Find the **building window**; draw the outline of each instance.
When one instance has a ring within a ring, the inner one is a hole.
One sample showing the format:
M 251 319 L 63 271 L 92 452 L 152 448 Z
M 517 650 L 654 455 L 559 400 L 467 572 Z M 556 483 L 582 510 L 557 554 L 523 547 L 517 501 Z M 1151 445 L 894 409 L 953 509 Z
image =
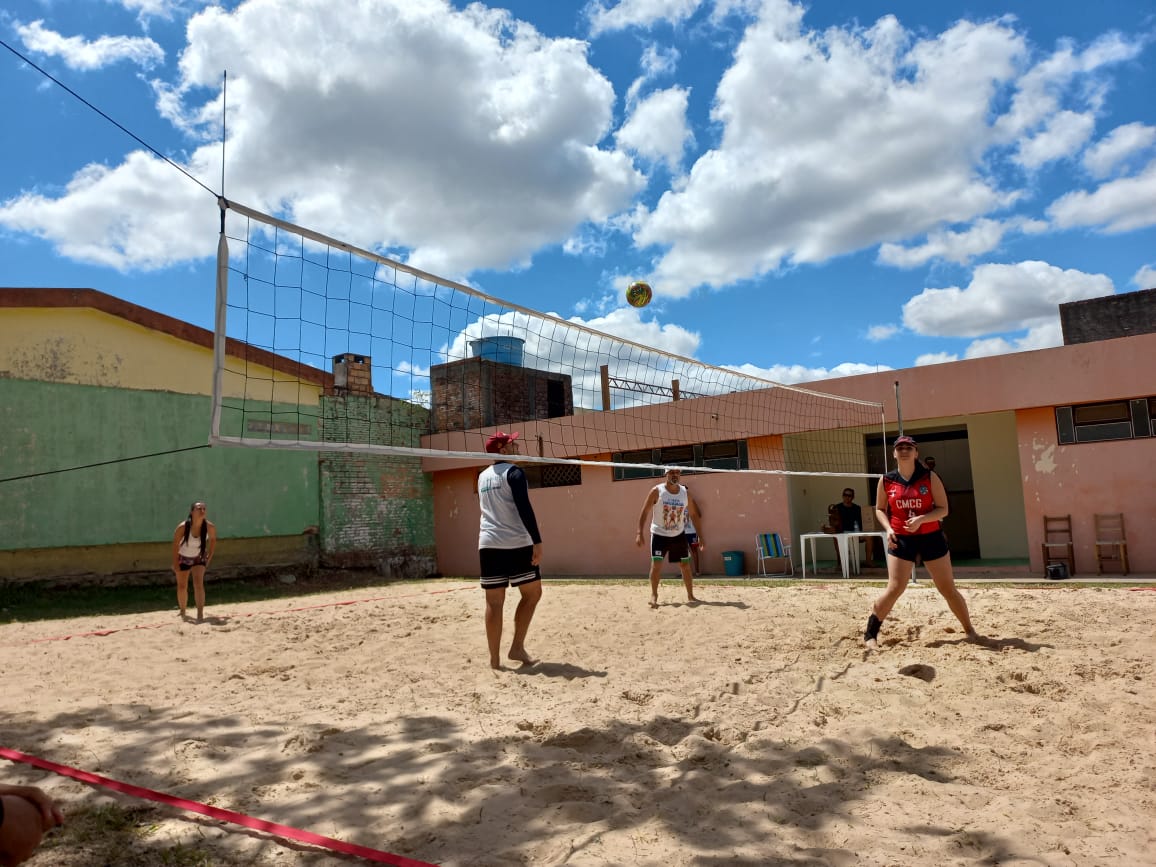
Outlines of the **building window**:
M 578 486 L 582 485 L 581 465 L 571 464 L 534 464 L 521 466 L 527 477 L 529 489 L 568 486 Z
M 1150 437 L 1156 429 L 1156 397 L 1055 407 L 1058 443 L 1063 444 L 1098 442 Z
M 664 466 L 697 467 L 712 469 L 749 469 L 747 446 L 746 440 L 726 441 L 615 453 L 611 458 L 614 463 L 658 464 Z M 614 481 L 647 478 L 660 478 L 665 474 L 662 470 L 645 467 L 634 468 L 615 466 L 613 474 Z

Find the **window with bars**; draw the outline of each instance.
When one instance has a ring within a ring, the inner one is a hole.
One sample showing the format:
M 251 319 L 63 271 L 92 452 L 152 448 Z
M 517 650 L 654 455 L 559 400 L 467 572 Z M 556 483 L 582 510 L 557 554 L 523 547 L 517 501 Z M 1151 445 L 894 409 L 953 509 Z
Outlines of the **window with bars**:
M 1059 407 L 1055 409 L 1058 443 L 1063 444 L 1097 442 L 1152 437 L 1156 427 L 1156 396 Z
M 527 477 L 529 489 L 582 485 L 581 465 L 565 464 L 535 464 L 521 466 Z
M 745 439 L 615 453 L 612 457 L 614 463 L 658 464 L 664 466 L 700 467 L 714 469 L 749 469 L 747 445 Z M 663 470 L 647 467 L 631 468 L 615 466 L 613 474 L 614 481 L 647 478 L 661 478 L 664 474 Z

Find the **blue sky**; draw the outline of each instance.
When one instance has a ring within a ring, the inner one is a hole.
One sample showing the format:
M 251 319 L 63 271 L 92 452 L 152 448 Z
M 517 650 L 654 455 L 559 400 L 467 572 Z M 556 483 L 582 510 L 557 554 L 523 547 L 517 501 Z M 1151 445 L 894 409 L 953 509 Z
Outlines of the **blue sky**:
M 221 76 L 228 70 L 229 132 L 224 190 L 230 198 L 524 305 L 718 365 L 787 383 L 1060 345 L 1059 303 L 1156 286 L 1156 8 L 1147 0 L 1077 3 L 823 2 L 805 6 L 779 0 L 527 0 L 489 5 L 439 0 L 257 0 L 212 5 L 201 0 L 11 0 L 0 13 L 0 38 L 202 181 L 200 187 L 5 50 L 0 51 L 5 120 L 0 137 L 0 286 L 89 286 L 210 328 L 221 168 Z M 641 313 L 625 306 L 623 289 L 638 276 L 653 282 L 656 300 Z

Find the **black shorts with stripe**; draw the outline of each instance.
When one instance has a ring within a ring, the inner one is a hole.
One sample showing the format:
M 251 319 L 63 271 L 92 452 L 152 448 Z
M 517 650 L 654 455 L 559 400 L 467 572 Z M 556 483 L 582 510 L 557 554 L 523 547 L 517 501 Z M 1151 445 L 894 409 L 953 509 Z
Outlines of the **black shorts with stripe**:
M 925 563 L 940 559 L 949 553 L 949 546 L 945 535 L 941 529 L 929 533 L 909 535 L 896 534 L 897 547 L 888 546 L 887 552 L 891 555 L 900 559 L 914 563 L 920 560 Z
M 483 548 L 479 549 L 480 570 L 481 576 L 480 582 L 483 589 L 503 588 L 509 586 L 516 587 L 541 579 L 540 568 L 532 564 L 533 545 L 514 549 Z
M 652 560 L 661 561 L 665 556 L 669 558 L 669 562 L 676 563 L 690 559 L 690 548 L 687 534 L 681 533 L 676 536 L 663 536 L 652 532 L 651 551 Z

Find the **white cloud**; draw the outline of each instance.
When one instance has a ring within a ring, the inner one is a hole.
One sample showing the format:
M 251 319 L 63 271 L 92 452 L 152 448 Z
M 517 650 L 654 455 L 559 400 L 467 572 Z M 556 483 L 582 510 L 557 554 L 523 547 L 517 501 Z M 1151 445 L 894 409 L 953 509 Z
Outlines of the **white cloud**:
M 1086 151 L 1083 162 L 1085 167 L 1094 177 L 1104 178 L 1133 155 L 1144 151 L 1156 143 L 1156 127 L 1137 122 L 1118 126 L 1102 139 Z
M 978 358 L 1024 351 L 1029 351 L 1063 345 L 1062 328 L 1058 320 L 1030 328 L 1024 336 L 1010 340 L 1000 337 L 985 338 L 971 342 L 965 350 L 964 358 Z
M 93 40 L 88 40 L 81 37 L 67 37 L 44 27 L 41 19 L 27 24 L 16 24 L 15 29 L 29 53 L 58 58 L 70 69 L 87 71 L 99 69 L 121 61 L 127 61 L 149 69 L 164 60 L 165 53 L 159 44 L 147 37 L 101 36 Z
M 1013 201 L 1016 193 L 999 190 L 980 168 L 991 135 L 986 120 L 1001 85 L 1011 81 L 1025 48 L 1022 38 L 1003 23 L 959 23 L 938 37 L 917 39 L 889 16 L 862 30 L 804 31 L 802 8 L 782 2 L 768 2 L 741 42 L 717 92 L 712 118 L 723 127 L 722 144 L 698 158 L 682 189 L 666 192 L 635 235 L 638 245 L 660 247 L 655 280 L 671 295 L 685 295 L 698 285 L 720 286 L 776 270 L 784 262 L 818 262 L 871 245 L 918 235 L 944 225 L 964 223 Z
M 215 254 L 219 217 L 203 190 L 177 176 L 171 167 L 142 150 L 129 155 L 120 166 L 113 168 L 92 164 L 76 174 L 58 200 L 30 192 L 0 204 L 0 225 L 50 239 L 64 257 L 122 270 L 161 268 L 177 261 L 207 258 Z
M 616 134 L 616 141 L 622 148 L 632 151 L 649 160 L 666 164 L 672 172 L 677 172 L 680 167 L 685 150 L 693 141 L 694 137 L 687 120 L 687 111 L 689 92 L 683 88 L 675 87 L 653 93 L 638 102 L 630 116 Z
M 1130 282 L 1139 289 L 1149 289 L 1156 288 L 1156 265 L 1145 265 L 1139 269 L 1132 278 Z
M 922 354 L 915 359 L 914 365 L 915 367 L 952 362 L 959 360 L 958 354 L 945 352 L 932 353 Z
M 456 12 L 446 0 L 364 0 L 335 15 L 326 4 L 265 0 L 243 4 L 232 10 L 210 7 L 189 20 L 178 82 L 169 91 L 158 87 L 158 102 L 188 130 L 204 125 L 204 141 L 215 137 L 220 114 L 220 72 L 229 69 L 228 193 L 231 198 L 361 246 L 391 252 L 422 268 L 453 277 L 474 269 L 524 266 L 536 250 L 569 239 L 586 223 L 599 224 L 628 208 L 646 181 L 627 155 L 600 146 L 611 130 L 615 98 L 611 83 L 587 61 L 587 45 L 575 39 L 551 39 L 505 12 L 475 4 Z M 190 219 L 172 214 L 194 212 L 213 222 L 216 206 L 208 195 L 189 203 L 187 184 L 168 170 L 136 158 L 107 173 L 84 169 L 59 199 L 29 193 L 0 205 L 0 224 L 33 232 L 65 250 L 86 252 L 86 261 L 116 260 L 123 267 L 157 267 L 180 260 L 198 245 L 211 254 L 215 229 L 189 240 Z M 218 144 L 206 144 L 189 158 L 190 169 L 212 186 L 220 176 Z M 105 215 L 135 212 L 142 200 L 153 209 L 137 223 L 102 217 L 89 229 L 79 216 L 98 200 Z
M 873 325 L 868 328 L 866 336 L 869 341 L 874 342 L 881 342 L 889 339 L 899 333 L 901 329 L 898 325 L 892 324 L 883 324 L 879 325 Z
M 641 75 L 631 83 L 626 92 L 624 102 L 628 108 L 632 108 L 636 105 L 639 95 L 645 86 L 660 77 L 673 74 L 677 68 L 680 57 L 679 51 L 675 47 L 660 46 L 654 42 L 646 46 L 640 59 Z
M 989 264 L 976 267 L 969 287 L 929 288 L 907 302 L 903 308 L 903 320 L 906 327 L 918 334 L 932 336 L 976 337 L 1038 327 L 1058 323 L 1058 304 L 1114 294 L 1113 282 L 1106 275 L 1061 269 L 1044 262 L 1026 261 L 1011 265 Z
M 1034 170 L 1054 161 L 1071 156 L 1078 152 L 1091 137 L 1095 123 L 1094 115 L 1089 112 L 1060 111 L 1048 119 L 1042 130 L 1033 136 L 1020 141 L 1016 160 L 1027 169 Z
M 169 20 L 194 8 L 199 8 L 210 4 L 216 0 L 109 0 L 128 11 L 135 13 L 142 22 L 154 18 Z
M 1058 228 L 1099 227 L 1109 233 L 1120 233 L 1156 225 L 1156 159 L 1135 176 L 1117 179 L 1103 184 L 1095 192 L 1076 191 L 1063 196 L 1046 209 L 1048 214 Z
M 997 119 L 994 127 L 998 140 L 1011 144 L 1048 126 L 1051 120 L 1063 111 L 1065 98 L 1075 98 L 1087 108 L 1097 108 L 1102 96 L 1097 77 L 1107 67 L 1134 59 L 1143 49 L 1146 41 L 1142 36 L 1131 40 L 1118 33 L 1110 33 L 1097 39 L 1082 52 L 1077 50 L 1070 40 L 1063 40 L 1054 52 L 1024 73 L 1015 83 L 1015 91 L 1009 109 Z
M 830 368 L 818 367 L 807 367 L 803 365 L 774 365 L 766 368 L 748 364 L 729 366 L 729 368 L 749 376 L 787 385 L 794 385 L 821 380 L 874 373 L 892 369 L 884 365 L 867 364 L 854 362 L 844 362 Z
M 660 22 L 678 24 L 692 16 L 702 4 L 703 0 L 620 0 L 616 1 L 594 0 L 586 8 L 585 13 L 588 19 L 592 36 L 633 27 L 646 29 Z
M 914 247 L 904 247 L 897 244 L 885 243 L 880 246 L 878 258 L 880 263 L 903 268 L 911 268 L 923 265 L 933 258 L 963 264 L 998 247 L 1005 234 L 1011 226 L 1007 223 L 989 219 L 980 219 L 964 231 L 937 230 L 929 233 L 925 243 Z

